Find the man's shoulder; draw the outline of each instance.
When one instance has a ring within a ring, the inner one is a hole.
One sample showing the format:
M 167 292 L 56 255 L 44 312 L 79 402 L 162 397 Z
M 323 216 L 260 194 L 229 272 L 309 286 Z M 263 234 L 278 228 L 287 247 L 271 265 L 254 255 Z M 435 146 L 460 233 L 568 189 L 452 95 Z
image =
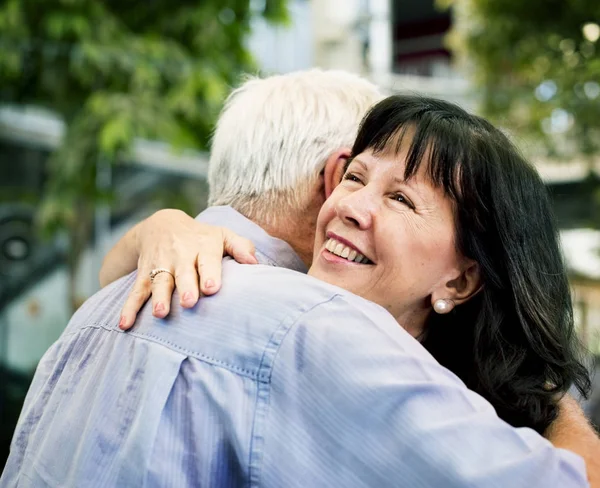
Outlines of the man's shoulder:
M 334 303 L 343 303 L 344 315 L 358 316 L 368 322 L 381 321 L 398 327 L 392 316 L 384 309 L 378 305 L 337 286 L 322 281 L 305 274 L 283 268 L 263 265 L 240 265 L 231 260 L 226 260 L 223 267 L 223 286 L 219 294 L 222 299 L 232 303 L 239 302 L 246 303 L 251 307 L 266 307 L 273 313 L 286 316 L 293 312 L 301 314 L 313 309 L 318 314 L 326 314 L 328 310 L 341 311 Z
M 429 356 L 421 345 L 401 327 L 390 313 L 382 307 L 339 287 L 327 283 L 307 275 L 280 268 L 265 266 L 240 265 L 230 262 L 224 266 L 222 298 L 230 303 L 245 303 L 245 308 L 253 308 L 259 311 L 266 311 L 277 323 L 289 328 L 291 337 L 298 333 L 304 336 L 320 337 L 325 342 L 341 344 L 348 342 L 351 347 L 368 341 L 392 343 L 421 351 Z
M 299 272 L 280 267 L 264 265 L 241 265 L 231 260 L 225 260 L 223 264 L 223 287 L 219 293 L 223 299 L 243 299 L 247 297 L 255 303 L 267 303 L 284 311 L 301 307 L 312 306 L 327 300 L 334 296 L 347 293 L 346 291 Z

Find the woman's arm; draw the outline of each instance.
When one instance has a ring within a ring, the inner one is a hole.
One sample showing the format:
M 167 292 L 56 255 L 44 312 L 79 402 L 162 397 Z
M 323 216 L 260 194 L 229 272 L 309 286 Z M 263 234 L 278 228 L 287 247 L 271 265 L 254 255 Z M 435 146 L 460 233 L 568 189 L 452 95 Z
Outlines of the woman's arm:
M 107 254 L 104 259 L 99 274 L 100 285 L 102 288 L 135 270 L 137 267 L 139 255 L 137 249 L 137 230 L 140 225 L 139 223 L 127 231 L 127 232 L 113 247 Z
M 206 295 L 215 294 L 221 287 L 221 263 L 223 255 L 230 255 L 240 263 L 256 264 L 253 244 L 248 240 L 239 236 L 228 229 L 201 223 L 179 210 L 166 209 L 159 211 L 130 229 L 126 234 L 109 252 L 105 258 L 99 275 L 101 285 L 104 286 L 136 269 L 138 273 L 135 284 L 123 308 L 120 327 L 125 330 L 132 326 L 141 307 L 152 295 L 153 313 L 156 317 L 162 318 L 169 314 L 172 292 L 176 286 L 181 296 L 181 306 L 188 308 L 194 306 L 197 302 L 200 292 Z M 150 271 L 157 268 L 167 269 L 170 273 L 160 273 L 151 282 Z
M 566 449 L 575 453 L 582 457 L 586 464 L 588 478 L 591 487 L 600 486 L 600 439 L 586 418 L 583 411 L 575 399 L 566 394 L 558 403 L 559 410 L 558 416 L 543 435 L 556 447 Z

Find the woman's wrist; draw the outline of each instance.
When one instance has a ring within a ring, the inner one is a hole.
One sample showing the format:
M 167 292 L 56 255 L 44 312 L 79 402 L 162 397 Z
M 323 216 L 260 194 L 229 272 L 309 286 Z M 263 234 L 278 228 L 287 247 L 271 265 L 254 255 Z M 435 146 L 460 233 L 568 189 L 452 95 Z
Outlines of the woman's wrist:
M 127 232 L 113 247 L 107 254 L 104 259 L 99 274 L 100 287 L 104 287 L 123 276 L 133 271 L 137 268 L 137 263 L 139 256 L 139 230 L 143 221 L 130 228 Z

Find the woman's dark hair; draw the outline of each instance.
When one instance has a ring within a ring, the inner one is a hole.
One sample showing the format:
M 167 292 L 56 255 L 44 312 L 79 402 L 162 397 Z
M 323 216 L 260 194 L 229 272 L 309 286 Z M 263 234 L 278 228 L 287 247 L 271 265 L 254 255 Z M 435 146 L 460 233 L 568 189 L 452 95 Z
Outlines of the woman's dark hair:
M 515 426 L 529 426 L 542 433 L 555 418 L 557 397 L 573 385 L 586 397 L 590 387 L 589 373 L 581 362 L 579 344 L 575 333 L 570 290 L 548 194 L 538 174 L 503 133 L 483 118 L 472 115 L 452 103 L 418 96 L 400 95 L 387 98 L 372 108 L 362 121 L 352 152 L 355 156 L 369 149 L 376 153 L 398 153 L 402 144 L 410 144 L 405 171 L 405 179 L 413 177 L 423 163 L 432 182 L 443 189 L 456 205 L 456 246 L 463 255 L 479 263 L 483 287 L 478 294 L 446 315 L 431 313 L 421 342 L 440 363 L 460 377 L 468 387 L 490 400 L 501 418 Z

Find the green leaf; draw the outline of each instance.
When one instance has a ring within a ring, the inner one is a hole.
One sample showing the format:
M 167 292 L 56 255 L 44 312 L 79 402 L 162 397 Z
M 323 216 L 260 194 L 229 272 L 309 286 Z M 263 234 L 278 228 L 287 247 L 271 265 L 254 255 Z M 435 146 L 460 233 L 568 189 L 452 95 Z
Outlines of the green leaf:
M 99 138 L 101 151 L 113 157 L 118 151 L 127 147 L 132 141 L 132 130 L 130 122 L 126 117 L 112 118 L 101 129 Z

